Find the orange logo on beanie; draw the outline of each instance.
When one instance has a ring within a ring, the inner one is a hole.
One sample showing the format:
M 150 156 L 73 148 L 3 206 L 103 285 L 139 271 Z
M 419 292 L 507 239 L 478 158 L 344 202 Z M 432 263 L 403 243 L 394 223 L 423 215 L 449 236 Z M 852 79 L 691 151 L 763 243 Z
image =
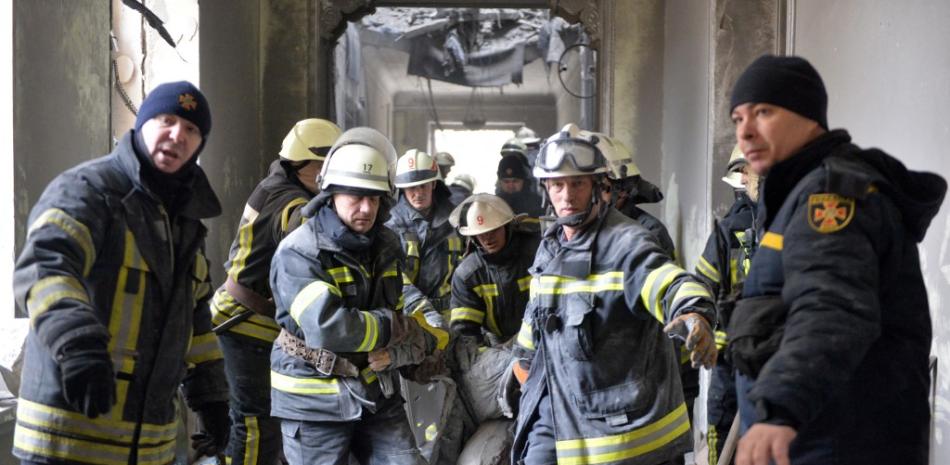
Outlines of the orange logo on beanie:
M 188 111 L 194 111 L 197 107 L 197 102 L 193 96 L 188 93 L 180 94 L 178 99 L 180 106 L 184 109 Z

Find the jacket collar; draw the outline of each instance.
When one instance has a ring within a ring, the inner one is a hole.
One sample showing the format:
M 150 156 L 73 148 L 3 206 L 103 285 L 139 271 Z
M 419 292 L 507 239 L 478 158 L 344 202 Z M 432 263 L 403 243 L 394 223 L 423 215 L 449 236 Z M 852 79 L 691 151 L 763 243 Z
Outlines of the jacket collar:
M 190 194 L 189 200 L 179 213 L 182 216 L 197 220 L 214 217 L 220 215 L 222 210 L 220 203 L 211 186 L 204 172 L 200 167 L 196 167 L 197 171 L 189 188 Z M 133 188 L 142 192 L 156 203 L 160 202 L 156 196 L 143 184 L 141 171 L 143 167 L 134 152 L 132 139 L 134 135 L 134 130 L 130 130 L 122 138 L 111 154 L 117 162 L 120 169 L 132 182 Z

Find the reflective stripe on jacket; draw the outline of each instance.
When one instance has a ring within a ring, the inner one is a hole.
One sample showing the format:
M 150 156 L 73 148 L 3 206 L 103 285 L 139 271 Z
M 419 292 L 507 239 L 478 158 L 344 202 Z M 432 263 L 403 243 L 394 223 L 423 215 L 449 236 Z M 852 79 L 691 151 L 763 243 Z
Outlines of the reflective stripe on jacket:
M 191 189 L 190 199 L 175 218 L 169 218 L 160 202 L 141 185 L 138 160 L 133 152 L 130 130 L 110 155 L 91 161 L 63 173 L 51 182 L 31 213 L 27 240 L 14 271 L 14 288 L 17 305 L 29 312 L 32 325 L 27 338 L 21 389 L 13 452 L 22 459 L 40 462 L 51 459 L 101 464 L 128 464 L 130 453 L 137 447 L 139 464 L 168 464 L 174 460 L 177 415 L 173 399 L 181 384 L 191 407 L 214 401 L 227 401 L 221 352 L 213 333 L 207 303 L 211 293 L 208 264 L 202 252 L 206 231 L 200 219 L 217 215 L 221 209 L 204 175 L 199 169 Z M 117 403 L 108 414 L 91 419 L 72 409 L 63 398 L 59 368 L 53 357 L 72 340 L 92 335 L 106 337 L 116 373 Z
M 528 270 L 533 262 L 540 239 L 538 231 L 512 231 L 504 249 L 496 254 L 500 256 L 490 260 L 485 258 L 481 249 L 477 248 L 462 261 L 452 278 L 452 296 L 451 327 L 456 331 L 472 335 L 481 335 L 482 328 L 495 335 L 502 341 L 506 341 L 518 332 L 528 300 L 531 276 Z
M 631 464 L 656 464 L 690 449 L 689 423 L 680 383 L 678 363 L 673 344 L 662 330 L 665 323 L 685 312 L 698 312 L 712 322 L 715 316 L 712 300 L 706 288 L 669 260 L 649 231 L 612 208 L 602 212 L 597 220 L 569 242 L 561 242 L 559 226 L 550 228 L 545 234 L 532 269 L 531 295 L 522 329 L 516 341 L 517 350 L 529 359 L 536 349 L 543 366 L 531 366 L 528 385 L 544 382 L 552 407 L 558 464 L 618 463 Z M 537 407 L 542 387 L 524 392 L 515 436 L 514 459 L 518 459 L 527 437 L 526 428 Z
M 224 266 L 227 271 L 228 277 L 266 299 L 272 296 L 268 281 L 270 272 L 271 260 L 278 243 L 304 221 L 299 210 L 314 196 L 297 181 L 289 177 L 279 159 L 271 164 L 269 176 L 260 182 L 248 199 L 227 261 Z M 273 318 L 254 313 L 250 318 L 232 327 L 231 333 L 269 344 L 278 336 L 279 328 Z M 234 316 L 249 310 L 238 302 L 222 286 L 217 290 L 212 301 L 213 323 L 219 325 Z
M 396 234 L 377 224 L 377 234 L 370 248 L 361 254 L 347 251 L 331 239 L 316 211 L 314 216 L 290 234 L 279 244 L 272 263 L 270 281 L 276 308 L 276 321 L 283 328 L 312 347 L 324 348 L 348 359 L 362 371 L 357 379 L 321 374 L 312 366 L 274 346 L 271 355 L 272 415 L 281 418 L 311 421 L 351 421 L 359 419 L 365 409 L 371 412 L 377 411 L 377 402 L 398 402 L 398 377 L 391 371 L 376 373 L 368 368 L 367 353 L 388 345 L 393 314 L 403 310 L 402 285 L 402 254 Z M 378 380 L 379 376 L 391 376 L 397 392 L 388 400 L 384 400 Z

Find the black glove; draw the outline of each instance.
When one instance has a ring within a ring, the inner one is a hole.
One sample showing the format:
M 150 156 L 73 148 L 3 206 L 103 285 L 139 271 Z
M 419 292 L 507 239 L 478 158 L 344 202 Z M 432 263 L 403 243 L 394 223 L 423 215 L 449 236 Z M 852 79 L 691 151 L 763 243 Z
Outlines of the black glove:
M 72 343 L 61 350 L 57 358 L 61 374 L 61 382 L 63 394 L 66 402 L 76 410 L 91 418 L 95 418 L 110 411 L 116 400 L 116 387 L 113 363 L 107 351 L 107 344 L 103 341 L 87 340 Z
M 202 426 L 202 431 L 191 436 L 193 448 L 197 456 L 213 457 L 223 453 L 228 443 L 231 429 L 231 423 L 229 415 L 229 408 L 227 402 L 212 402 L 204 405 L 199 409 L 195 411 Z

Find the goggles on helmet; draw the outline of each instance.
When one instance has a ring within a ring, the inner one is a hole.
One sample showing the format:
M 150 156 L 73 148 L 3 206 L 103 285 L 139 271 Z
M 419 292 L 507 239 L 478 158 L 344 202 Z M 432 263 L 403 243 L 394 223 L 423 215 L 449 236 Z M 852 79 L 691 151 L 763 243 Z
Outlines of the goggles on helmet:
M 545 144 L 541 149 L 537 157 L 536 164 L 545 171 L 554 171 L 561 167 L 567 160 L 578 170 L 585 172 L 592 172 L 599 168 L 603 168 L 606 164 L 604 157 L 596 147 L 586 141 L 575 139 L 568 139 L 555 141 Z

